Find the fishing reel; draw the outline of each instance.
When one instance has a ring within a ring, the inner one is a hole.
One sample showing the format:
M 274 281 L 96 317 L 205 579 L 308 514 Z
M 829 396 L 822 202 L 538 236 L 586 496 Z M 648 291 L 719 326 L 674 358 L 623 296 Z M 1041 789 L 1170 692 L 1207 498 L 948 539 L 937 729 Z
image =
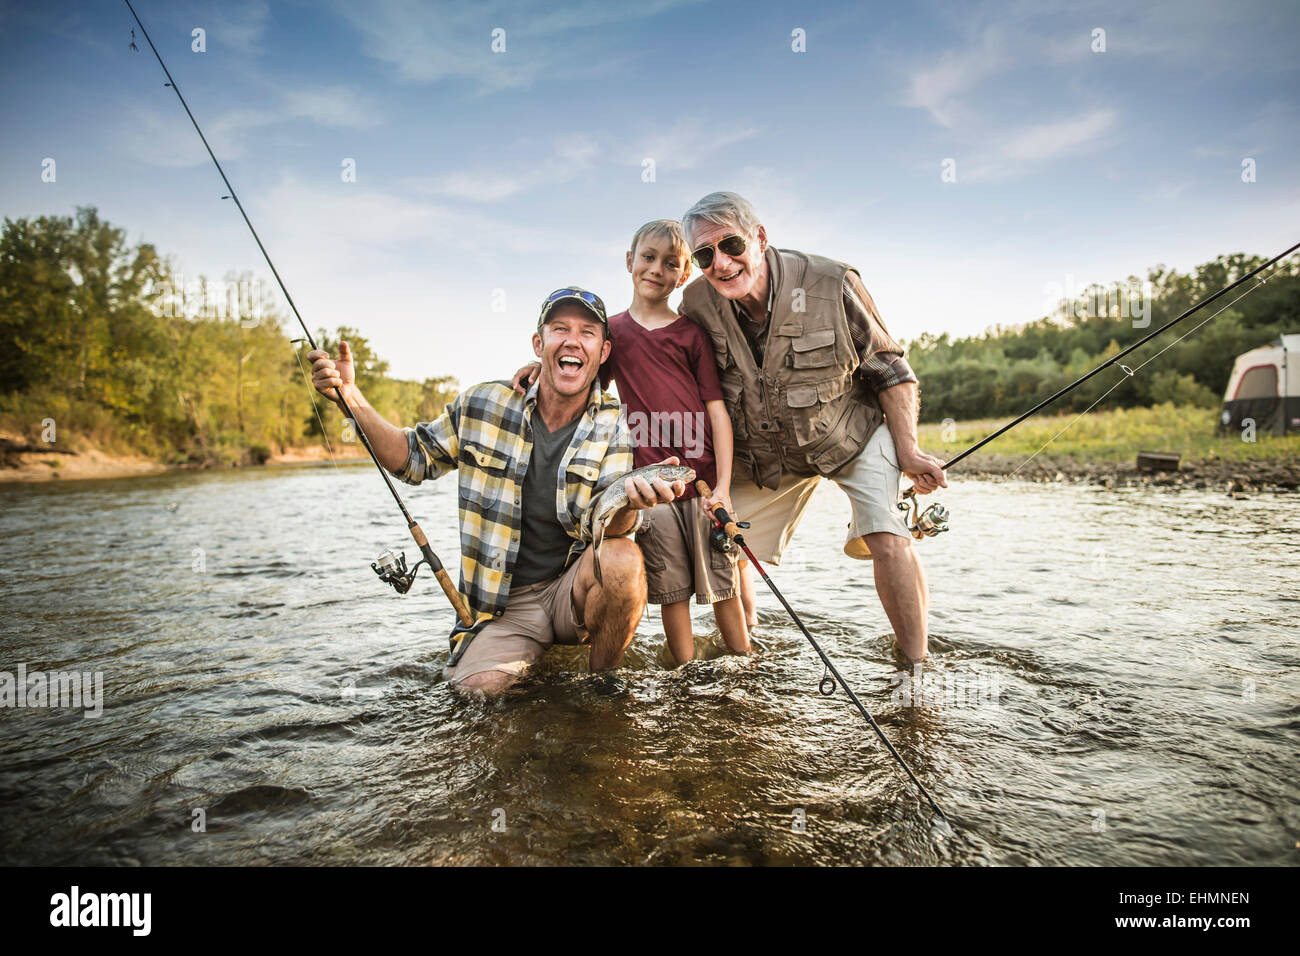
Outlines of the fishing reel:
M 735 550 L 736 546 L 734 540 L 727 534 L 723 528 L 715 524 L 710 533 L 710 544 L 713 549 L 724 555 L 729 554 Z M 736 526 L 741 529 L 746 529 L 750 528 L 750 522 L 736 522 Z
M 921 512 L 915 489 L 909 489 L 903 496 L 903 500 L 896 504 L 899 510 L 905 512 L 911 510 L 909 530 L 917 541 L 929 536 L 935 536 L 949 530 L 949 512 L 941 503 L 935 502 Z
M 393 587 L 398 594 L 406 594 L 414 582 L 419 565 L 426 563 L 423 558 L 408 569 L 404 553 L 396 553 L 390 549 L 382 552 L 371 566 L 380 579 Z

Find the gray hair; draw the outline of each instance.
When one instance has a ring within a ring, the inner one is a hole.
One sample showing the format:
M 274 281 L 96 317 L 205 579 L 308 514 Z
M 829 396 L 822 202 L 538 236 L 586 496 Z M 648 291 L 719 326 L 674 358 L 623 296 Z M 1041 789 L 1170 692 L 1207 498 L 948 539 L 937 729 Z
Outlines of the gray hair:
M 688 242 L 693 245 L 695 228 L 698 223 L 708 223 L 716 225 L 734 225 L 744 234 L 749 235 L 759 224 L 759 219 L 753 207 L 748 200 L 736 193 L 722 191 L 710 193 L 699 200 L 682 216 L 681 224 Z

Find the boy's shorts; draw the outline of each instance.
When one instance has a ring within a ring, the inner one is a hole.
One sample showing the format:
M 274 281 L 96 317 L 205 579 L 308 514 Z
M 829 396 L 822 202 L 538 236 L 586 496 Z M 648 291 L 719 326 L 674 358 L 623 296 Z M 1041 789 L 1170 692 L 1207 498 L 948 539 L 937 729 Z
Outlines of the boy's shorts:
M 901 474 L 892 437 L 887 426 L 882 424 L 875 431 L 861 452 L 829 477 L 849 496 L 852 509 L 844 550 L 849 556 L 869 560 L 872 556 L 863 537 L 869 533 L 886 532 L 910 539 L 905 514 L 898 509 Z M 782 555 L 798 525 L 821 476 L 802 477 L 784 474 L 777 489 L 758 488 L 751 480 L 734 480 L 731 496 L 738 520 L 751 522 L 752 528 L 745 532 L 746 543 L 761 562 L 779 567 Z
M 699 498 L 690 498 L 657 505 L 645 513 L 645 524 L 635 537 L 642 551 L 647 577 L 647 602 L 660 605 L 677 603 L 694 595 L 698 604 L 711 604 L 730 599 L 738 594 L 738 574 L 734 554 L 722 554 L 710 546 L 709 539 L 713 524 L 704 512 Z
M 453 685 L 474 674 L 494 670 L 518 677 L 539 661 L 552 644 L 582 644 L 588 642 L 588 631 L 579 618 L 573 603 L 573 590 L 580 560 L 575 560 L 565 571 L 553 579 L 511 589 L 505 610 L 501 617 L 491 620 L 473 639 L 456 666 L 443 669 L 443 677 Z

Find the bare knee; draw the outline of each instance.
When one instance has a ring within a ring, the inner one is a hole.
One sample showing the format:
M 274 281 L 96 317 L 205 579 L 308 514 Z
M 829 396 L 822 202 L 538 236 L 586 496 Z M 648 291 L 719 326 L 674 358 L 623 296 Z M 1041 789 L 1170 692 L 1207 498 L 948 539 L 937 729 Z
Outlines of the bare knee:
M 878 532 L 864 536 L 867 546 L 871 553 L 872 558 L 877 561 L 887 561 L 905 559 L 912 554 L 911 540 L 888 532 Z
M 463 694 L 475 694 L 486 697 L 495 697 L 500 695 L 510 688 L 517 680 L 514 676 L 501 671 L 489 670 L 479 672 L 468 676 L 452 685 L 455 690 Z
M 601 549 L 601 559 L 602 577 L 608 582 L 633 582 L 644 576 L 644 564 L 640 547 L 630 538 L 618 538 L 605 541 Z

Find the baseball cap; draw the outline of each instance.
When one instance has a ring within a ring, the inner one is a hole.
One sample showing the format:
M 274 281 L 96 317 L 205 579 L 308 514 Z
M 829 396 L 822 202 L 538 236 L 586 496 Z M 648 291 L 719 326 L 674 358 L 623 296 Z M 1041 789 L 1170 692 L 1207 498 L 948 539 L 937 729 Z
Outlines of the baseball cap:
M 604 303 L 597 294 L 574 286 L 559 289 L 551 293 L 543 302 L 537 328 L 540 330 L 555 308 L 562 303 L 571 301 L 583 307 L 602 323 L 607 338 L 610 332 Z

